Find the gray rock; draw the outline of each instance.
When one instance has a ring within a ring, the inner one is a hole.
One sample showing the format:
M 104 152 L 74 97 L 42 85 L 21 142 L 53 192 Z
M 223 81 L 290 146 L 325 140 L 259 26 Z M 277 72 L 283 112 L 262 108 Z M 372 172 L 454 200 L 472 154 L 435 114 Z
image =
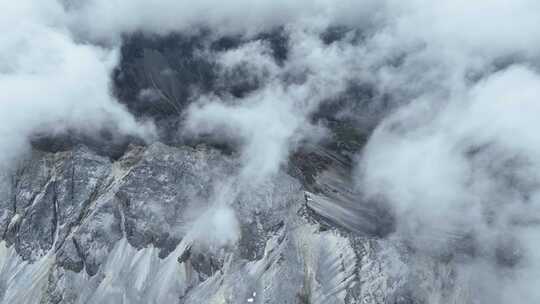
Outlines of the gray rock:
M 355 206 L 355 193 L 340 167 L 331 161 L 313 171 L 308 184 L 281 171 L 273 178 L 257 184 L 239 183 L 234 178 L 240 164 L 234 155 L 224 155 L 218 150 L 204 146 L 174 147 L 156 143 L 146 147 L 130 146 L 122 158 L 112 161 L 80 146 L 68 151 L 53 153 L 35 152 L 13 172 L 4 175 L 0 195 L 0 221 L 6 243 L 0 243 L 0 303 L 114 303 L 125 300 L 131 303 L 291 303 L 419 303 L 427 301 L 432 290 L 441 290 L 440 283 L 452 280 L 444 276 L 455 268 L 451 263 L 445 266 L 430 258 L 412 259 L 406 247 L 399 242 L 381 238 L 373 227 L 377 222 L 377 212 L 369 214 L 371 206 Z M 198 237 L 198 229 L 207 230 L 206 210 L 212 210 L 217 200 L 231 208 L 238 222 L 240 235 L 236 243 L 215 246 Z M 446 284 L 444 288 L 455 300 L 461 285 Z M 197 220 L 202 220 L 203 225 L 192 225 Z M 225 184 L 229 192 L 221 192 Z
M 126 237 L 135 248 L 142 248 L 152 244 L 163 249 L 162 256 L 165 256 L 174 249 L 186 232 L 186 209 L 193 204 L 206 205 L 212 192 L 213 180 L 224 176 L 231 171 L 231 163 L 214 150 L 203 148 L 199 150 L 187 147 L 179 148 L 174 148 L 159 144 L 154 144 L 144 151 L 140 161 L 132 167 L 123 179 L 115 195 L 121 206 L 124 218 Z

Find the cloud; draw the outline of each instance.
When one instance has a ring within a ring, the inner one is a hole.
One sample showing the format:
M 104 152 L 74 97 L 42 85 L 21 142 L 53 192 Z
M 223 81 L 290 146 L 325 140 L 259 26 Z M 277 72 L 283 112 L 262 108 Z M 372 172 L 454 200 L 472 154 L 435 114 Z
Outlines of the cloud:
M 377 1 L 369 0 L 356 1 L 350 0 L 343 0 L 338 3 L 328 0 L 317 1 L 305 0 L 294 1 L 278 0 L 235 0 L 222 3 L 211 0 L 204 0 L 196 2 L 182 0 L 178 1 L 172 0 L 149 1 L 137 0 L 130 1 L 124 0 L 98 0 L 84 1 L 76 0 L 74 1 L 64 1 L 69 9 L 71 22 L 74 29 L 92 39 L 103 40 L 115 40 L 123 34 L 141 31 L 146 33 L 163 35 L 173 32 L 183 32 L 187 33 L 206 28 L 220 34 L 242 34 L 251 35 L 266 31 L 274 27 L 281 26 L 303 20 L 339 23 L 350 23 L 367 22 L 374 8 L 378 6 Z
M 118 53 L 116 49 L 108 49 L 93 45 L 76 42 L 66 26 L 67 15 L 61 6 L 55 1 L 33 1 L 26 0 L 13 4 L 2 4 L 0 28 L 4 34 L 0 39 L 0 122 L 0 149 L 3 162 L 16 157 L 28 144 L 29 136 L 37 132 L 49 134 L 61 133 L 69 129 L 92 133 L 108 124 L 121 133 L 148 138 L 152 136 L 152 127 L 148 125 L 141 125 L 119 104 L 111 97 L 109 84 L 110 80 L 109 76 L 118 61 Z
M 228 105 L 218 102 L 212 102 L 194 106 L 190 108 L 187 128 L 193 132 L 218 135 L 225 131 L 225 136 L 241 139 L 243 147 L 243 170 L 241 174 L 247 182 L 250 178 L 262 179 L 278 172 L 281 163 L 286 160 L 295 132 L 303 125 L 302 116 L 295 114 L 286 92 L 279 92 L 280 88 L 269 88 L 264 91 L 245 101 L 245 105 Z
M 518 300 L 523 303 L 537 303 L 540 297 L 536 289 L 540 275 L 537 240 L 540 230 L 537 216 L 540 206 L 538 199 L 539 177 L 537 173 L 540 160 L 534 133 L 538 128 L 539 80 L 538 66 L 540 5 L 534 1 L 438 1 L 411 0 L 407 1 L 386 1 L 375 29 L 352 51 L 357 54 L 355 62 L 362 70 L 360 79 L 369 81 L 380 93 L 389 95 L 395 107 L 376 128 L 358 160 L 357 176 L 359 189 L 368 197 L 389 202 L 397 219 L 396 237 L 410 244 L 418 254 L 436 257 L 452 257 L 456 268 L 456 286 L 470 291 L 468 298 L 491 303 L 505 303 Z M 453 301 L 451 296 L 443 297 L 444 291 L 435 289 L 432 296 L 444 303 Z
M 244 44 L 235 49 L 211 54 L 222 71 L 222 77 L 229 81 L 234 73 L 241 69 L 240 78 L 245 79 L 254 79 L 258 86 L 255 90 L 242 97 L 204 95 L 188 109 L 185 128 L 188 133 L 199 135 L 212 134 L 216 137 L 240 141 L 243 161 L 243 169 L 239 176 L 245 183 L 261 181 L 274 175 L 287 160 L 289 155 L 302 141 L 317 140 L 325 136 L 324 128 L 311 121 L 311 117 L 321 104 L 329 102 L 344 92 L 350 81 L 356 78 L 353 72 L 358 67 L 354 58 L 354 46 L 349 44 L 325 44 L 320 37 L 321 29 L 312 27 L 309 23 L 291 27 L 287 31 L 290 41 L 288 58 L 281 64 L 277 63 L 268 45 L 259 40 Z
M 392 5 L 390 22 L 368 43 L 370 49 L 383 51 L 371 56 L 376 78 L 384 89 L 403 99 L 403 105 L 377 127 L 359 159 L 358 170 L 359 187 L 366 195 L 390 202 L 398 222 L 396 234 L 422 253 L 436 256 L 449 254 L 457 259 L 458 276 L 462 276 L 461 286 L 471 285 L 471 296 L 483 302 L 505 303 L 520 298 L 521 303 L 536 303 L 540 297 L 536 290 L 536 279 L 529 282 L 517 278 L 534 278 L 540 276 L 535 235 L 540 235 L 540 229 L 537 224 L 539 176 L 536 172 L 540 160 L 534 132 L 538 125 L 534 118 L 539 114 L 540 76 L 537 70 L 538 35 L 538 4 L 532 1 L 503 2 L 493 1 L 428 3 L 424 1 L 405 1 Z M 389 58 L 399 58 L 397 65 L 383 63 Z M 460 263 L 458 255 L 464 255 L 473 261 Z M 489 20 L 498 20 L 496 26 Z
M 196 241 L 198 246 L 202 246 L 202 249 L 206 249 L 211 251 L 215 251 L 225 246 L 230 246 L 235 244 L 239 239 L 241 235 L 240 230 L 240 224 L 236 216 L 234 209 L 227 205 L 222 204 L 218 204 L 210 208 L 197 219 L 191 227 L 191 237 Z

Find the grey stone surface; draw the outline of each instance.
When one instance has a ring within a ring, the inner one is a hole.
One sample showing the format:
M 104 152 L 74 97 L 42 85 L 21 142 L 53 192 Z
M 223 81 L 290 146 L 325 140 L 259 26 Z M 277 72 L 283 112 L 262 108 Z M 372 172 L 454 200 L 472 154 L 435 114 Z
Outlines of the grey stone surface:
M 434 285 L 420 286 L 417 282 L 441 282 L 440 276 L 452 270 L 452 265 L 441 266 L 431 259 L 410 261 L 406 247 L 400 242 L 382 238 L 372 228 L 377 219 L 360 214 L 367 209 L 352 209 L 351 191 L 339 168 L 329 162 L 323 167 L 312 168 L 310 186 L 282 171 L 273 178 L 258 184 L 238 184 L 233 180 L 240 165 L 236 157 L 206 146 L 176 147 L 156 143 L 147 147 L 130 146 L 122 158 L 112 161 L 82 146 L 64 152 L 48 153 L 36 151 L 11 174 L 6 174 L 2 184 L 0 207 L 4 242 L 0 244 L 0 303 L 303 303 L 423 303 Z M 212 224 L 207 211 L 217 207 L 215 202 L 224 200 L 238 221 L 240 234 L 236 243 L 214 246 L 198 236 Z M 354 226 L 354 219 L 367 221 Z M 228 192 L 221 192 L 224 184 L 230 188 Z M 457 287 L 449 285 L 449 295 Z M 204 223 L 195 225 L 196 219 Z
M 174 148 L 159 144 L 154 144 L 144 151 L 141 160 L 131 168 L 122 180 L 115 197 L 120 203 L 123 214 L 125 232 L 130 244 L 137 248 L 142 248 L 152 244 L 163 249 L 163 256 L 173 250 L 182 238 L 186 228 L 186 209 L 191 205 L 206 205 L 212 193 L 213 180 L 219 177 L 225 177 L 226 173 L 231 171 L 231 164 L 216 151 L 203 148 L 199 150 L 187 147 L 179 148 Z M 204 206 L 191 206 L 198 209 Z

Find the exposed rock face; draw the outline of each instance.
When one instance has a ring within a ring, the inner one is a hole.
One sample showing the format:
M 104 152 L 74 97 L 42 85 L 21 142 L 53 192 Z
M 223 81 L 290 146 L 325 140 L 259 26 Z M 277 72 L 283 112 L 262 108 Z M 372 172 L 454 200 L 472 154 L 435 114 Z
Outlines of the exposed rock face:
M 216 187 L 236 172 L 238 164 L 235 158 L 208 147 L 172 147 L 157 143 L 147 147 L 131 146 L 123 157 L 116 161 L 111 161 L 82 146 L 64 152 L 48 153 L 36 151 L 3 181 L 0 224 L 4 240 L 0 245 L 0 298 L 3 303 L 420 303 L 427 300 L 431 286 L 419 287 L 415 280 L 445 272 L 435 262 L 410 260 L 403 245 L 380 237 L 375 226 L 389 223 L 368 205 L 357 210 L 352 207 L 354 191 L 345 187 L 347 181 L 335 174 L 339 167 L 332 165 L 312 170 L 312 184 L 303 183 L 283 172 L 265 183 L 238 189 L 229 205 L 238 221 L 240 237 L 233 242 L 217 246 L 206 244 L 191 227 L 203 228 L 214 224 L 205 220 L 206 211 L 216 207 L 214 201 L 219 191 Z M 191 224 L 202 217 L 203 226 Z

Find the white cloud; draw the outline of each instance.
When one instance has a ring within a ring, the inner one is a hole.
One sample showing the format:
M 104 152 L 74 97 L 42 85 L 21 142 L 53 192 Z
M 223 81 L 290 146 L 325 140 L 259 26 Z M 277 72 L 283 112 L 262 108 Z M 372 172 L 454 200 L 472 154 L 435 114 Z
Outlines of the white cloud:
M 368 196 L 382 196 L 394 206 L 398 223 L 398 233 L 412 241 L 419 249 L 428 251 L 451 248 L 456 236 L 472 235 L 474 244 L 482 257 L 490 259 L 507 238 L 518 239 L 515 250 L 520 250 L 520 245 L 525 251 L 523 275 L 533 277 L 540 274 L 539 264 L 534 255 L 537 249 L 530 238 L 532 230 L 540 233 L 538 227 L 525 224 L 538 222 L 540 207 L 539 192 L 540 170 L 539 146 L 534 139 L 540 124 L 536 118 L 540 113 L 540 75 L 524 67 L 512 67 L 493 75 L 477 84 L 436 112 L 426 112 L 432 118 L 425 120 L 426 111 L 417 102 L 391 117 L 377 128 L 368 144 L 361 160 L 361 186 Z M 517 287 L 506 281 L 504 292 L 511 293 L 510 288 Z M 520 285 L 530 293 L 534 291 L 534 286 Z
M 164 34 L 177 31 L 188 32 L 201 28 L 209 28 L 217 32 L 225 34 L 255 34 L 279 26 L 303 20 L 339 23 L 367 23 L 374 8 L 379 6 L 378 1 L 368 0 L 357 1 L 349 0 L 341 0 L 337 3 L 329 0 L 301 0 L 297 1 L 277 0 L 236 0 L 224 2 L 218 2 L 211 0 L 203 0 L 195 2 L 183 0 L 178 1 L 174 0 L 145 1 L 141 0 L 102 0 L 80 1 L 67 1 L 72 8 L 71 19 L 74 28 L 94 39 L 108 40 L 118 38 L 121 34 L 141 31 L 149 33 Z
M 386 24 L 365 45 L 365 65 L 373 71 L 373 77 L 380 88 L 402 99 L 403 106 L 381 123 L 372 135 L 359 161 L 359 186 L 368 196 L 383 198 L 393 207 L 398 222 L 397 235 L 407 240 L 421 252 L 436 253 L 455 251 L 460 238 L 473 237 L 467 241 L 475 248 L 475 262 L 459 266 L 457 275 L 469 278 L 462 284 L 471 286 L 472 296 L 483 302 L 507 303 L 519 298 L 521 303 L 536 303 L 540 298 L 534 278 L 540 276 L 535 235 L 540 235 L 540 230 L 537 226 L 540 203 L 538 195 L 540 177 L 537 173 L 540 162 L 535 136 L 539 124 L 535 118 L 540 114 L 540 75 L 537 70 L 538 66 L 540 5 L 535 1 L 438 1 L 387 1 Z M 512 250 L 519 252 L 518 265 L 510 270 L 499 265 L 501 247 L 509 243 L 511 248 L 506 250 L 507 259 Z M 389 64 L 389 58 L 399 63 Z
M 139 125 L 130 114 L 111 97 L 109 76 L 118 59 L 117 51 L 88 44 L 77 43 L 65 26 L 67 16 L 60 5 L 54 1 L 34 1 L 25 0 L 10 4 L 2 4 L 0 22 L 0 29 L 3 33 L 0 39 L 0 147 L 3 160 L 17 156 L 27 143 L 28 137 L 36 132 L 55 133 L 71 129 L 94 132 L 106 124 L 113 124 L 121 133 L 148 137 L 152 135 L 152 127 Z

